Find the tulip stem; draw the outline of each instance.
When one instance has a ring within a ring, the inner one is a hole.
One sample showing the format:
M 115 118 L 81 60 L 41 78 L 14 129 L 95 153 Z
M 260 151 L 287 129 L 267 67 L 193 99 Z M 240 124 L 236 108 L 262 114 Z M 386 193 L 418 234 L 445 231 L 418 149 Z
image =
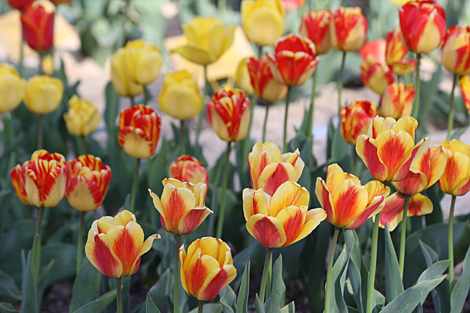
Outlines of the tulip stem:
M 447 140 L 448 142 L 451 138 L 451 132 L 453 127 L 454 113 L 454 92 L 458 79 L 458 75 L 456 74 L 454 74 L 454 76 L 452 88 L 450 96 L 450 106 L 448 120 Z
M 335 229 L 331 246 L 329 256 L 326 284 L 325 299 L 325 313 L 329 313 L 330 309 L 330 302 L 331 284 L 332 266 L 333 268 L 335 250 L 340 229 L 336 226 Z
M 34 280 L 37 286 L 38 282 L 39 284 L 38 279 L 40 266 L 41 244 L 41 228 L 44 210 L 44 206 L 39 206 L 38 209 L 38 213 L 36 226 L 35 235 L 33 241 L 32 254 L 31 263 L 33 272 Z
M 263 46 L 259 45 L 258 48 L 258 60 L 260 60 L 262 56 L 263 52 Z
M 133 96 L 130 96 L 129 98 L 131 103 L 130 107 L 133 107 L 135 104 L 135 100 Z
M 307 137 L 311 140 L 313 136 L 313 132 L 312 127 L 313 129 L 314 111 L 315 101 L 316 91 L 317 71 L 314 71 L 313 75 L 312 90 L 310 106 L 309 111 L 308 130 Z
M 185 137 L 184 124 L 184 120 L 181 120 L 180 123 L 180 139 L 181 151 L 181 155 L 185 155 L 186 154 L 185 149 Z
M 224 169 L 223 178 L 222 193 L 220 210 L 219 214 L 217 227 L 216 234 L 216 238 L 221 238 L 223 231 L 223 225 L 225 212 L 226 202 L 225 204 L 226 196 L 226 192 L 228 180 L 228 176 L 229 162 L 230 164 L 229 158 L 231 150 L 231 141 L 229 141 L 227 145 L 226 158 Z
M 136 159 L 136 166 L 134 174 L 133 184 L 130 202 L 129 208 L 129 212 L 134 213 L 135 202 L 136 198 L 137 189 L 139 176 L 140 163 L 141 159 Z
M 266 131 L 268 118 L 268 114 L 270 106 L 271 103 L 268 100 L 266 103 L 266 108 L 265 117 L 263 125 L 262 139 L 262 143 L 266 142 L 265 141 L 266 135 Z
M 366 313 L 371 313 L 373 309 L 373 298 L 375 277 L 376 271 L 377 255 L 378 237 L 378 233 L 381 213 L 378 213 L 375 218 L 373 229 L 372 244 L 371 251 L 370 274 L 369 272 L 367 291 L 367 302 Z
M 180 270 L 179 261 L 179 250 L 181 243 L 181 235 L 175 235 L 176 243 L 175 251 L 176 249 L 175 258 L 174 281 L 174 313 L 178 313 L 179 312 L 178 307 L 178 301 L 179 281 L 179 274 Z
M 86 212 L 80 212 L 80 223 L 78 231 L 77 248 L 77 265 L 76 274 L 78 275 L 79 270 L 80 270 L 82 259 L 82 254 L 83 246 L 82 248 L 83 236 L 84 220 Z
M 453 194 L 451 202 L 451 206 L 449 216 L 448 240 L 448 257 L 450 261 L 449 270 L 449 274 L 450 292 L 451 294 L 454 287 L 454 263 L 453 242 L 453 221 L 454 209 L 456 200 L 456 196 L 454 195 Z
M 284 124 L 283 143 L 283 153 L 286 153 L 287 151 L 287 131 L 288 113 L 288 108 L 290 100 L 291 88 L 291 86 L 288 86 L 288 88 L 286 98 L 285 109 Z
M 248 133 L 248 138 L 250 137 L 249 135 L 251 132 L 252 125 L 253 121 L 254 111 L 257 101 L 257 96 L 255 92 L 252 93 L 250 101 L 251 102 L 251 106 L 250 119 L 248 129 L 247 135 Z
M 116 278 L 116 291 L 117 297 L 116 295 L 117 305 L 117 313 L 122 313 L 122 306 L 121 287 L 121 278 L 119 277 L 120 278 Z
M 416 53 L 417 68 L 416 71 L 416 80 L 415 84 L 416 86 L 415 101 L 412 113 L 412 117 L 416 119 L 419 113 L 420 97 L 420 63 L 421 55 L 420 53 Z
M 411 197 L 410 195 L 406 195 L 405 198 L 404 208 L 403 212 L 403 216 L 401 224 L 401 233 L 400 246 L 399 259 L 399 263 L 400 275 L 403 281 L 404 265 L 405 255 L 406 233 L 407 217 L 410 199 Z
M 339 75 L 338 84 L 338 115 L 340 115 L 341 108 L 342 104 L 342 98 L 343 80 L 344 71 L 346 56 L 347 51 L 343 51 L 342 61 Z
M 355 149 L 355 147 L 353 144 L 352 148 L 353 146 L 352 156 L 353 156 L 352 160 L 352 164 L 351 173 L 356 176 L 360 178 L 360 176 L 357 172 L 356 174 L 357 168 L 357 153 Z
M 76 156 L 78 157 L 80 155 L 85 155 L 86 153 L 86 147 L 85 136 L 78 136 L 80 137 L 79 140 L 79 155 Z
M 24 78 L 24 66 L 23 62 L 24 56 L 24 38 L 23 31 L 21 31 L 20 48 L 19 62 L 18 66 L 19 74 L 21 78 Z
M 198 309 L 198 313 L 203 313 L 204 301 L 199 301 Z
M 195 147 L 194 152 L 197 152 L 199 147 L 199 137 L 201 130 L 204 117 L 205 110 L 204 109 L 204 105 L 203 108 L 200 112 L 199 114 L 197 128 L 196 132 Z M 203 99 L 203 103 L 205 103 L 205 98 L 208 94 L 208 89 L 209 85 L 208 78 L 207 69 L 207 65 L 203 65 L 204 71 L 204 86 L 202 98 Z
M 148 91 L 145 84 L 144 86 L 143 84 L 144 94 L 144 105 L 147 106 L 148 104 L 149 98 Z
M 43 148 L 43 135 L 44 119 L 44 115 L 42 114 L 40 114 L 39 117 L 38 141 L 38 150 Z
M 273 248 L 268 248 L 267 251 L 266 257 L 263 270 L 261 283 L 260 290 L 260 300 L 264 305 L 265 301 L 265 294 L 266 288 L 267 278 L 272 256 Z

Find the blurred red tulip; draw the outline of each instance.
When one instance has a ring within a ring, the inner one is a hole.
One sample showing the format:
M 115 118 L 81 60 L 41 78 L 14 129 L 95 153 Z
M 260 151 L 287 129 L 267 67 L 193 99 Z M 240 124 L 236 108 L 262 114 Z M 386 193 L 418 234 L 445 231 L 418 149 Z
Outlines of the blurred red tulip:
M 21 14 L 21 20 L 23 31 L 23 35 L 25 40 L 31 49 L 35 50 L 41 53 L 45 52 L 51 49 L 53 45 L 54 16 L 54 12 L 47 13 L 42 5 L 30 6 Z

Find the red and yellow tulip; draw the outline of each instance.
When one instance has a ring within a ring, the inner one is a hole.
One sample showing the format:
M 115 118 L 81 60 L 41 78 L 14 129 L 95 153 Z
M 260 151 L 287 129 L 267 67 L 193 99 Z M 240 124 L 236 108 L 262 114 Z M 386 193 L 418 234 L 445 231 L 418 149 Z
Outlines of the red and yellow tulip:
M 378 94 L 382 95 L 386 87 L 391 84 L 395 81 L 393 75 L 386 66 L 377 62 L 373 57 L 369 55 L 366 60 L 360 67 L 361 74 L 361 78 L 364 84 Z
M 310 197 L 309 192 L 298 184 L 291 181 L 287 181 L 278 188 L 272 197 L 261 189 L 256 190 L 246 188 L 243 192 L 243 209 L 248 232 L 266 248 L 276 248 L 288 246 L 304 238 L 308 235 L 326 218 L 326 212 L 322 209 L 318 209 L 308 210 L 309 199 Z
M 287 181 L 297 182 L 301 175 L 305 165 L 300 157 L 300 153 L 298 149 L 292 153 L 281 154 L 280 150 L 277 145 L 271 142 L 261 143 L 257 142 L 253 147 L 252 152 L 249 153 L 248 157 L 252 187 L 254 189 L 262 188 L 264 192 L 271 196 L 273 195 L 280 185 Z
M 341 7 L 336 10 L 331 18 L 330 25 L 332 44 L 335 49 L 343 51 L 358 51 L 364 44 L 368 28 L 366 19 L 362 13 L 362 10 L 358 7 Z
M 274 102 L 282 99 L 286 97 L 287 93 L 287 86 L 278 82 L 274 79 L 273 74 L 270 67 L 269 62 L 267 57 L 263 55 L 260 59 L 254 57 L 248 58 L 246 64 L 252 86 L 254 91 L 258 97 L 269 102 Z
M 386 43 L 384 39 L 382 38 L 378 38 L 378 39 L 370 41 L 368 41 L 359 49 L 359 53 L 363 61 L 366 61 L 369 56 L 370 56 L 377 62 L 381 64 L 386 64 L 385 61 L 385 55 Z
M 13 186 L 19 198 L 25 204 L 40 207 L 55 207 L 63 197 L 65 193 L 67 184 L 69 177 L 69 169 L 65 163 L 65 159 L 60 153 L 54 153 L 50 154 L 45 150 L 37 150 L 32 155 L 30 161 L 26 161 L 22 165 L 18 165 L 9 172 Z
M 364 100 L 357 100 L 352 102 L 347 106 L 343 106 L 340 111 L 341 123 L 341 134 L 343 138 L 346 142 L 352 144 L 356 144 L 357 136 L 367 133 L 370 123 L 374 118 L 377 114 L 378 110 L 376 104 L 370 101 Z
M 111 177 L 111 170 L 109 166 L 103 164 L 100 158 L 92 155 L 82 155 L 74 160 L 66 163 L 70 171 L 70 177 L 66 191 L 66 196 L 69 203 L 72 207 L 79 211 L 84 212 L 96 210 L 102 203 L 106 194 Z
M 460 76 L 465 76 L 470 74 L 470 27 L 453 26 L 448 29 L 444 39 L 441 51 L 441 59 L 443 64 L 446 69 Z
M 374 216 L 381 211 L 384 204 L 385 196 L 386 198 L 391 190 L 378 181 L 372 181 L 363 186 L 357 177 L 342 170 L 338 164 L 333 164 L 328 167 L 326 181 L 319 177 L 317 179 L 315 192 L 320 203 L 327 215 L 326 220 L 333 225 L 337 227 L 349 229 L 354 229 L 360 226 L 370 217 Z
M 308 12 L 302 17 L 301 22 L 299 29 L 299 33 L 303 36 L 310 39 L 314 43 L 315 47 L 315 51 L 317 55 L 325 54 L 330 50 L 332 46 L 331 39 L 330 26 L 329 26 L 331 17 L 332 15 L 332 11 L 328 9 L 320 9 Z
M 181 263 L 181 279 L 182 285 L 188 294 L 196 298 L 201 301 L 211 301 L 230 283 L 234 280 L 237 274 L 237 270 L 233 265 L 231 250 L 227 244 L 221 240 L 211 237 L 205 237 L 195 241 L 189 245 L 187 253 L 184 248 L 184 245 L 179 248 L 179 255 Z
M 470 145 L 464 143 L 458 140 L 454 139 L 451 141 L 446 141 L 441 144 L 447 152 L 448 160 L 443 174 L 438 181 L 439 188 L 446 193 L 455 196 L 462 196 L 466 194 L 470 191 Z
M 394 83 L 386 87 L 384 92 L 381 97 L 379 111 L 379 115 L 385 117 L 391 117 L 395 119 L 398 119 L 402 117 L 411 115 L 413 107 L 415 92 L 414 84 L 410 84 L 406 85 L 402 83 Z
M 89 232 L 85 250 L 88 260 L 102 273 L 108 277 L 113 278 L 127 277 L 136 273 L 140 265 L 141 256 L 151 249 L 153 240 L 161 237 L 157 234 L 151 235 L 144 242 L 144 233 L 141 227 L 136 221 L 135 216 L 125 209 L 114 217 L 106 216 L 94 221 Z
M 173 178 L 163 180 L 164 188 L 161 199 L 149 189 L 150 196 L 153 198 L 153 204 L 160 214 L 160 218 L 162 226 L 166 231 L 178 235 L 183 235 L 188 234 L 195 230 L 205 219 L 212 211 L 204 205 L 207 190 L 207 186 L 202 183 L 193 184 L 186 182 L 182 182 Z
M 137 105 L 121 111 L 119 125 L 119 143 L 125 152 L 132 157 L 139 159 L 143 159 L 151 157 L 155 151 L 159 140 L 161 124 L 160 115 L 148 106 Z
M 209 184 L 209 176 L 207 171 L 203 165 L 199 160 L 194 157 L 188 155 L 184 155 L 179 157 L 171 163 L 169 168 L 170 178 L 174 178 L 180 181 L 185 182 L 191 183 L 195 185 L 199 183 L 204 183 L 207 187 Z
M 400 28 L 396 28 L 386 34 L 386 41 L 385 60 L 391 71 L 397 75 L 402 76 L 414 72 L 416 69 L 416 60 L 404 59 L 404 58 L 408 52 L 408 50 L 403 44 L 401 37 L 401 32 Z

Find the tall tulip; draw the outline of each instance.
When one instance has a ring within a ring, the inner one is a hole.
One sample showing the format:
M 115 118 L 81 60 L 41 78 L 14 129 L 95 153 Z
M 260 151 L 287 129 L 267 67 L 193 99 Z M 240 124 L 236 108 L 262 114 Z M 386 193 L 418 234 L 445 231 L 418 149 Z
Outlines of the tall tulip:
M 17 108 L 24 96 L 25 92 L 25 82 L 21 78 L 17 71 L 12 65 L 8 64 L 0 64 L 0 114 L 4 114 Z
M 194 157 L 188 155 L 184 155 L 179 157 L 174 161 L 170 163 L 169 172 L 170 174 L 170 178 L 174 178 L 183 182 L 193 183 L 191 184 L 204 183 L 207 187 L 209 184 L 209 176 L 207 171 L 203 165 L 199 160 Z
M 400 28 L 396 28 L 386 34 L 386 40 L 385 61 L 391 71 L 399 77 L 414 72 L 416 69 L 416 60 L 404 59 L 405 55 L 408 53 L 408 49 L 404 45 L 401 38 L 401 32 Z
M 413 106 L 413 101 L 415 96 L 415 92 L 414 85 L 410 84 L 406 85 L 402 83 L 394 83 L 386 87 L 380 101 L 379 115 L 385 117 L 391 117 L 395 119 L 398 119 L 402 117 L 411 115 Z
M 39 5 L 35 6 L 29 6 L 21 13 L 21 20 L 24 38 L 29 47 L 41 54 L 50 50 L 53 46 L 54 12 L 46 12 L 43 6 Z
M 360 68 L 361 74 L 361 78 L 364 84 L 379 95 L 383 94 L 386 87 L 394 82 L 395 80 L 392 74 L 386 66 L 375 61 L 373 57 L 369 56 L 363 63 Z

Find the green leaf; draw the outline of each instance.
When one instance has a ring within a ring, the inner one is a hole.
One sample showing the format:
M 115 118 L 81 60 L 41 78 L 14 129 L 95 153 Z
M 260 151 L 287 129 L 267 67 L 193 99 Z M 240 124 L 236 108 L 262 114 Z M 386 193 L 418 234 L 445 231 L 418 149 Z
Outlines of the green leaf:
M 429 292 L 442 282 L 445 278 L 445 275 L 443 275 L 433 279 L 420 282 L 414 286 L 409 288 L 399 295 L 391 302 L 384 307 L 379 313 L 411 313 L 421 302 L 425 300 Z
M 248 300 L 249 296 L 250 276 L 250 260 L 248 260 L 245 267 L 242 280 L 238 294 L 237 304 L 237 308 L 236 313 L 244 313 L 248 312 Z
M 106 307 L 114 301 L 116 297 L 116 289 L 114 289 L 106 293 L 97 299 L 85 305 L 74 311 L 74 313 L 99 313 L 106 309 Z
M 208 303 L 204 305 L 203 312 L 206 313 L 221 313 L 223 312 L 222 305 L 220 304 L 212 303 Z M 198 312 L 198 308 L 196 306 L 196 308 L 190 311 L 189 313 L 196 313 Z
M 168 295 L 170 291 L 170 283 L 171 279 L 170 270 L 168 267 L 167 270 L 161 275 L 159 279 L 154 286 L 151 287 L 148 293 L 154 302 L 155 303 L 157 303 L 161 306 L 159 307 L 160 311 L 164 311 L 166 308 L 165 309 L 165 304 L 169 301 L 168 299 Z
M 346 245 L 344 245 L 343 250 L 334 264 L 332 269 L 330 298 L 329 300 L 331 313 L 338 313 L 347 312 L 347 307 L 343 295 L 345 283 L 345 279 L 348 265 L 349 251 Z
M 289 303 L 289 304 L 285 306 L 281 309 L 281 313 L 295 313 L 295 304 L 293 301 Z
M 236 310 L 236 305 L 235 300 L 236 302 L 236 296 L 232 288 L 228 285 L 221 291 L 219 295 L 220 297 L 220 302 L 223 308 L 223 312 L 226 313 L 234 313 Z
M 387 303 L 389 303 L 404 291 L 403 285 L 400 273 L 399 265 L 396 254 L 390 234 L 389 229 L 387 223 L 385 231 L 385 274 Z
M 424 271 L 421 274 L 418 280 L 418 283 L 428 280 L 432 279 L 444 273 L 447 268 L 449 267 L 450 261 L 451 260 L 445 260 L 441 261 L 438 261 L 433 264 Z
M 38 312 L 37 302 L 36 297 L 36 283 L 35 285 L 31 264 L 31 252 L 28 253 L 28 257 L 26 259 L 23 251 L 21 255 L 22 257 L 22 266 L 23 270 L 22 281 L 22 285 L 23 297 L 22 302 L 19 313 L 33 313 Z
M 73 312 L 79 308 L 90 302 L 94 300 L 98 294 L 100 287 L 101 275 L 99 271 L 91 264 L 88 258 L 84 258 L 82 264 L 73 284 L 72 297 L 70 308 L 70 312 Z
M 255 297 L 255 304 L 256 312 L 259 313 L 265 313 L 265 311 L 264 307 L 259 298 L 258 294 L 256 294 Z
M 273 278 L 270 298 L 266 301 L 266 313 L 276 313 L 280 312 L 281 300 L 286 289 L 282 276 L 282 255 L 279 256 L 274 264 L 273 269 L 273 274 L 272 278 Z
M 18 311 L 14 309 L 13 305 L 9 303 L 4 302 L 0 302 L 0 313 L 17 313 Z
M 13 278 L 9 275 L 1 270 L 0 271 L 0 298 L 6 298 L 16 300 L 18 301 L 21 300 L 21 294 Z
M 451 313 L 455 313 L 462 312 L 464 304 L 470 288 L 470 247 L 467 251 L 464 261 L 463 267 L 463 271 L 462 275 L 455 285 L 451 295 Z
M 346 230 L 344 233 L 345 242 L 349 250 L 349 256 L 348 271 L 351 281 L 351 285 L 353 289 L 354 299 L 359 312 L 364 312 L 365 310 L 367 295 L 367 278 L 369 274 L 368 270 L 363 262 L 361 248 L 358 236 L 354 230 Z
M 147 293 L 146 300 L 146 313 L 160 313 L 160 311 L 153 301 L 149 293 Z
M 465 133 L 470 127 L 470 125 L 469 125 L 465 127 L 463 127 L 458 129 L 452 133 L 451 140 L 454 139 L 460 139 L 461 135 Z

